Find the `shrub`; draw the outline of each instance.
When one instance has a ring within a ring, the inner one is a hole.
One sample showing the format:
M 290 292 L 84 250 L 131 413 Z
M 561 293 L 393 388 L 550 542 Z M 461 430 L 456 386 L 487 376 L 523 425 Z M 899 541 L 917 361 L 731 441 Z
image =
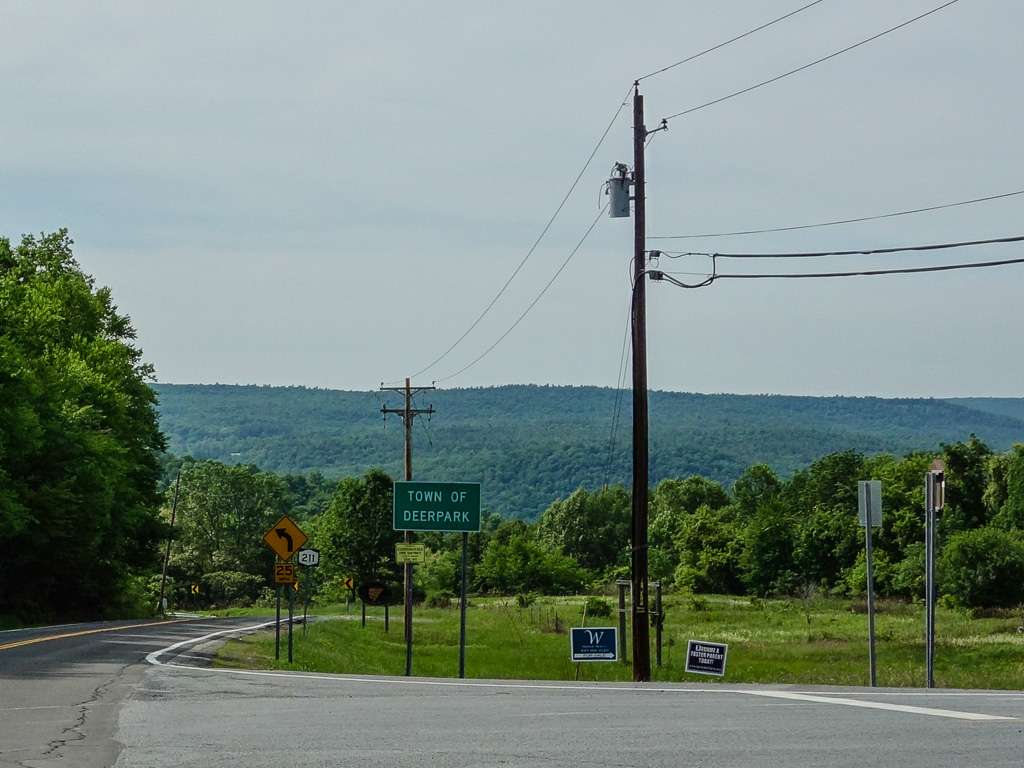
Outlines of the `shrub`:
M 587 597 L 584 606 L 587 617 L 610 617 L 612 614 L 612 607 L 609 601 L 599 597 Z
M 944 592 L 957 605 L 964 607 L 1006 607 L 1016 605 L 1024 601 L 1024 538 L 1018 533 L 989 527 L 964 531 L 951 537 L 943 549 L 938 561 L 940 584 Z
M 516 596 L 516 602 L 519 608 L 527 608 L 533 605 L 536 601 L 538 596 L 536 592 L 528 592 L 524 593 L 518 593 Z

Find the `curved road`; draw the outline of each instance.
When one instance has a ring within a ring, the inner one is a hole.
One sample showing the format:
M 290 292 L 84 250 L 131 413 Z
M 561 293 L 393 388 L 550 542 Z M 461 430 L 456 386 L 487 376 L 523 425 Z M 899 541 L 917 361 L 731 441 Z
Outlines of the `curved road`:
M 381 678 L 210 669 L 206 665 L 220 633 L 252 627 L 254 619 L 92 624 L 0 633 L 0 766 L 103 768 L 353 766 L 437 766 L 442 768 L 494 766 L 807 766 L 1021 766 L 1024 762 L 1024 693 L 835 688 L 812 690 L 778 686 L 674 685 L 641 686 Z

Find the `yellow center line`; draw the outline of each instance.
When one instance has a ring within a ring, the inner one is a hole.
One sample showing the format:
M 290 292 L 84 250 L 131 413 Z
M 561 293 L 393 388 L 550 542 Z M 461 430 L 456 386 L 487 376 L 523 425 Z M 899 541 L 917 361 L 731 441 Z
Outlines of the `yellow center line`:
M 11 642 L 0 645 L 0 651 L 38 643 L 99 633 L 119 631 L 131 629 L 164 625 L 185 622 L 190 619 L 174 619 L 148 623 L 117 626 L 79 631 L 46 636 Z

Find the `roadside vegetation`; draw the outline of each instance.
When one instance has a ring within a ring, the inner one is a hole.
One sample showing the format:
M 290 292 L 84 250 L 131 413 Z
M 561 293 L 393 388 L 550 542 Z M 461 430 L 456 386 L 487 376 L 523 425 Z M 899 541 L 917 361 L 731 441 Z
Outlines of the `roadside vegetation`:
M 723 681 L 828 685 L 867 685 L 866 619 L 862 602 L 816 598 L 807 600 L 742 598 L 732 596 L 675 594 L 667 597 L 662 667 L 653 667 L 654 680 L 716 684 L 720 679 L 684 673 L 686 639 L 697 639 L 728 643 L 728 666 Z M 584 598 L 543 598 L 525 607 L 510 599 L 473 599 L 468 609 L 466 670 L 468 678 L 626 681 L 632 678 L 628 661 L 576 664 L 569 662 L 568 628 L 581 625 Z M 294 664 L 274 660 L 274 633 L 261 633 L 224 644 L 215 663 L 225 667 L 248 667 L 356 674 L 402 675 L 405 651 L 400 611 L 394 611 L 388 634 L 383 631 L 382 608 L 369 608 L 366 628 L 360 626 L 358 611 L 336 606 L 334 615 L 295 629 Z M 979 617 L 960 609 L 939 609 L 935 676 L 938 687 L 965 688 L 1024 689 L 1024 618 L 1019 611 L 996 611 Z M 877 618 L 879 686 L 921 687 L 924 679 L 923 619 L 921 606 L 883 600 Z M 414 618 L 414 675 L 455 678 L 458 666 L 458 609 L 418 608 Z M 588 618 L 587 626 L 616 626 L 617 616 Z M 287 656 L 282 635 L 282 660 Z

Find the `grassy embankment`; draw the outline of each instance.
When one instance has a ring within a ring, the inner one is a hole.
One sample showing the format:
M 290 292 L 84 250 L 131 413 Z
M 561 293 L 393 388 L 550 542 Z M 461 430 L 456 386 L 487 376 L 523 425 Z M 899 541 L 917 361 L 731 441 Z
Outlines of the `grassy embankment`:
M 729 643 L 726 682 L 867 685 L 866 616 L 846 601 L 755 600 L 712 596 L 695 598 L 680 595 L 667 598 L 663 667 L 653 669 L 655 680 L 712 682 L 716 679 L 683 673 L 685 642 L 689 638 Z M 527 608 L 519 608 L 513 599 L 473 599 L 468 610 L 467 678 L 575 679 L 576 667 L 569 661 L 567 627 L 580 625 L 582 598 L 549 598 Z M 265 633 L 226 643 L 217 659 L 219 666 L 271 668 L 341 673 L 400 675 L 405 667 L 401 609 L 393 609 L 389 633 L 383 633 L 382 609 L 370 609 L 367 628 L 361 628 L 356 611 L 342 619 L 310 624 L 307 636 L 297 627 L 295 638 L 295 663 L 275 662 L 273 633 Z M 1024 618 L 1012 612 L 998 618 L 972 618 L 967 612 L 940 610 L 937 616 L 936 682 L 939 687 L 1024 689 L 1024 634 L 1017 631 Z M 885 603 L 876 617 L 879 685 L 921 687 L 924 676 L 922 607 Z M 417 609 L 415 617 L 414 673 L 419 676 L 455 677 L 458 657 L 458 609 Z M 623 663 L 580 664 L 578 680 L 624 681 L 632 678 L 629 666 Z M 610 626 L 618 622 L 614 617 L 588 620 L 588 626 Z

